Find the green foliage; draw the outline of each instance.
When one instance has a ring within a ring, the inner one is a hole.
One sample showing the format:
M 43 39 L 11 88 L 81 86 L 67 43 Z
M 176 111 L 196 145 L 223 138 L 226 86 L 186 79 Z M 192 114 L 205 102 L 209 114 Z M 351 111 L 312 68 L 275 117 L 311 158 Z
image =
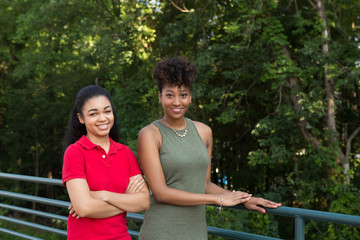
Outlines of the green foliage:
M 332 212 L 352 215 L 359 216 L 360 214 L 359 208 L 355 207 L 360 204 L 360 199 L 357 188 L 346 188 L 339 191 L 340 197 L 332 202 L 328 211 Z M 327 235 L 329 236 L 323 239 L 359 239 L 360 235 L 360 231 L 357 227 L 342 225 L 337 225 L 329 222 L 327 229 Z
M 23 226 L 1 221 L 0 223 L 0 227 L 24 234 L 42 239 L 51 240 L 63 240 L 67 239 L 67 237 L 59 235 L 60 234 L 50 233 L 45 231 L 37 230 L 33 228 Z M 20 240 L 24 238 L 16 237 L 15 236 L 5 233 L 0 233 L 0 238 L 3 240 Z M 61 223 L 56 226 L 52 226 L 52 227 L 62 229 L 60 228 L 64 229 L 63 223 Z M 31 219 L 22 219 L 26 221 L 31 222 Z
M 255 212 L 243 211 L 229 208 L 225 208 L 219 215 L 217 208 L 213 206 L 207 206 L 207 222 L 208 226 L 212 226 L 220 228 L 228 229 L 238 231 L 278 238 L 279 237 L 278 228 L 278 223 L 273 215 L 263 214 Z M 209 239 L 222 239 L 224 238 L 209 235 Z
M 77 91 L 88 84 L 98 84 L 106 88 L 112 95 L 119 121 L 121 142 L 128 144 L 136 154 L 137 136 L 140 129 L 161 116 L 162 112 L 158 102 L 156 85 L 152 77 L 152 69 L 159 59 L 174 55 L 182 55 L 192 60 L 199 67 L 188 117 L 208 124 L 213 130 L 214 146 L 212 158 L 212 181 L 230 189 L 240 189 L 254 194 L 271 192 L 269 199 L 281 201 L 285 205 L 358 215 L 358 191 L 360 187 L 359 158 L 360 133 L 353 137 L 349 154 L 344 158 L 349 137 L 360 126 L 359 105 L 360 100 L 359 33 L 358 15 L 360 8 L 358 1 L 324 1 L 330 34 L 328 39 L 322 35 L 324 24 L 318 11 L 307 1 L 262 0 L 188 1 L 92 1 L 52 1 L 0 0 L 0 171 L 61 178 L 62 141 L 71 108 Z M 238 213 L 228 209 L 220 216 L 209 213 L 208 223 L 218 226 L 220 221 L 228 219 L 224 226 L 228 228 L 284 238 L 291 236 L 292 228 L 280 226 L 282 221 L 271 216 L 244 212 Z M 351 227 L 309 222 L 306 226 L 308 236 L 314 239 L 356 239 L 358 231 Z M 325 87 L 325 76 L 334 80 L 334 95 L 336 132 L 331 132 L 327 123 L 328 93 Z M 344 161 L 349 161 L 350 184 L 343 172 Z M 65 191 L 56 189 L 50 193 L 62 199 Z M 322 44 L 329 39 L 329 53 L 324 53 Z M 48 194 L 50 190 L 40 188 L 38 194 Z M 25 192 L 35 192 L 32 187 L 26 186 Z M 304 132 L 308 133 L 313 139 L 306 139 Z M 16 192 L 19 186 L 8 186 Z M 315 138 L 319 146 L 312 144 Z M 295 98 L 299 106 L 294 105 Z

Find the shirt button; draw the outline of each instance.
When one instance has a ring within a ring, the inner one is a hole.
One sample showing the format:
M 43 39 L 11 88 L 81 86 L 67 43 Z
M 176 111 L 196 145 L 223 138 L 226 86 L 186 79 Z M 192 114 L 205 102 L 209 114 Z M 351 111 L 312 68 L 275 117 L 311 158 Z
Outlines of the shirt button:
M 102 158 L 105 158 L 107 156 L 103 155 L 102 154 Z

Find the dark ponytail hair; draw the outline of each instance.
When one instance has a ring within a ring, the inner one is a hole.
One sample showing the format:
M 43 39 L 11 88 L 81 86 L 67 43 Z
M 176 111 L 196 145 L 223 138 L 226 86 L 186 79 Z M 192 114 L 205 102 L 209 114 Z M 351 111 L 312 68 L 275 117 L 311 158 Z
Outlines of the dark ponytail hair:
M 82 137 L 82 136 L 87 134 L 86 128 L 84 124 L 81 124 L 78 118 L 77 114 L 79 113 L 83 116 L 82 109 L 87 100 L 94 97 L 99 96 L 103 96 L 107 97 L 111 104 L 113 110 L 114 118 L 114 123 L 109 133 L 109 135 L 114 141 L 118 141 L 119 136 L 118 131 L 117 118 L 114 109 L 112 100 L 109 93 L 104 89 L 98 86 L 94 85 L 89 85 L 89 86 L 82 88 L 78 93 L 73 107 L 71 112 L 68 124 L 67 131 L 64 138 L 64 150 L 70 145 L 74 143 Z

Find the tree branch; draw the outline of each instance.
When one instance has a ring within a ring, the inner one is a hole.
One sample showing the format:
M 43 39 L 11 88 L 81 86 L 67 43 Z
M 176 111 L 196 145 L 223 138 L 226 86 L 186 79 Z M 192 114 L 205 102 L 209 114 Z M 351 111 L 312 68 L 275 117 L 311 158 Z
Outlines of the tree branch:
M 189 11 L 186 7 L 184 3 L 183 4 L 183 9 L 178 6 L 172 1 L 170 1 L 173 6 L 182 12 L 189 12 Z
M 299 126 L 302 134 L 306 141 L 310 141 L 314 147 L 314 148 L 318 149 L 320 145 L 320 141 L 313 135 L 310 132 L 307 128 L 308 122 L 305 120 L 299 120 Z M 290 93 L 290 97 L 293 103 L 296 113 L 300 113 L 302 109 L 302 105 L 299 103 L 300 99 L 298 96 L 291 94 Z M 294 90 L 296 85 L 297 85 L 298 79 L 295 77 L 290 77 L 289 86 L 290 90 Z M 283 51 L 289 60 L 291 60 L 291 58 L 290 54 L 286 48 L 287 47 L 283 47 Z
M 352 141 L 360 131 L 360 127 L 359 127 L 347 138 L 346 145 L 346 159 L 349 159 L 349 157 L 351 150 L 351 143 Z
M 309 5 L 312 5 L 316 10 L 317 8 L 317 6 L 310 0 L 307 1 L 311 4 Z

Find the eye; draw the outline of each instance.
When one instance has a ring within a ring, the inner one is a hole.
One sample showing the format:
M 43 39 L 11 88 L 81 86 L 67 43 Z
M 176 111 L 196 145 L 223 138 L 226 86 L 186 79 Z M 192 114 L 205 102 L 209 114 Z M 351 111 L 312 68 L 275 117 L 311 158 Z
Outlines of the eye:
M 185 98 L 189 95 L 185 94 L 181 94 L 182 99 L 183 98 Z
M 108 110 L 104 112 L 108 114 L 112 112 L 111 110 Z
M 92 113 L 88 115 L 91 117 L 96 116 L 96 113 Z
M 171 94 L 166 94 L 167 99 L 168 98 L 172 98 L 174 96 Z

